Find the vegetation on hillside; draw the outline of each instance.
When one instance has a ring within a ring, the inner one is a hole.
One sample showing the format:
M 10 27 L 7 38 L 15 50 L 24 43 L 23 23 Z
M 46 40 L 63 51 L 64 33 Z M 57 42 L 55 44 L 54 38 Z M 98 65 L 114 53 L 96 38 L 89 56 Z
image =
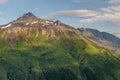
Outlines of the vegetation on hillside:
M 0 31 L 0 80 L 119 80 L 120 78 L 120 57 L 112 52 L 104 48 L 99 46 L 96 44 L 91 42 L 79 34 L 77 35 L 72 31 L 65 29 L 58 33 L 57 30 L 51 29 L 54 31 L 49 32 L 50 28 L 48 31 L 41 29 L 45 31 L 43 35 L 40 31 L 37 32 L 38 29 L 32 29 L 29 34 L 30 35 L 26 34 L 26 31 L 29 31 L 30 28 L 23 29 L 23 28 L 18 29 L 16 28 L 11 29 L 7 29 L 2 31 Z

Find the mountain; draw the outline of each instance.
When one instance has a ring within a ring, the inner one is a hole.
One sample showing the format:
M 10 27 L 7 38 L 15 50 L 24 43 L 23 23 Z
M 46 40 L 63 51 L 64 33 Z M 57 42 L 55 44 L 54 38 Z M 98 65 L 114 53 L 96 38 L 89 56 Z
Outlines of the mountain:
M 30 12 L 25 14 L 21 17 L 7 24 L 3 25 L 0 29 L 0 80 L 119 80 L 120 78 L 120 56 L 111 51 L 108 50 L 89 40 L 82 35 L 79 30 L 63 23 L 59 20 L 54 22 L 54 21 L 45 20 L 38 18 L 31 13 Z
M 82 33 L 82 35 L 91 40 L 94 41 L 94 42 L 99 44 L 107 48 L 108 49 L 109 49 L 116 52 L 116 53 L 120 53 L 120 38 L 117 37 L 109 33 L 103 32 L 101 32 L 95 29 L 85 28 L 81 28 L 77 29 Z

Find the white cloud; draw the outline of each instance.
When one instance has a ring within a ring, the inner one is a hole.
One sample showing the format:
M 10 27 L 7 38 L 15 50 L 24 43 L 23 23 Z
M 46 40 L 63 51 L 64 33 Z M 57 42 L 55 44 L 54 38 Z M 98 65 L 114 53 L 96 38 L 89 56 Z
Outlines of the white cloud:
M 0 4 L 7 2 L 7 0 L 0 0 Z
M 52 13 L 46 16 L 49 18 L 49 17 L 62 16 L 75 17 L 82 18 L 83 17 L 87 17 L 85 18 L 90 17 L 92 17 L 97 15 L 97 12 L 96 11 L 88 10 L 63 10 L 65 11 L 60 11 Z
M 70 0 L 73 2 L 80 3 L 78 2 L 89 1 L 95 1 L 93 0 Z M 120 3 L 120 0 L 108 0 L 109 3 Z
M 114 35 L 120 38 L 120 32 L 113 32 Z
M 109 3 L 120 3 L 120 0 L 109 0 Z
M 66 17 L 65 16 L 71 17 L 75 17 L 80 18 L 80 22 L 83 23 L 92 23 L 101 21 L 102 22 L 110 22 L 115 24 L 120 25 L 120 6 L 113 6 L 111 7 L 103 8 L 96 10 L 84 10 L 86 9 L 80 10 L 68 10 L 60 11 L 52 13 L 46 17 L 51 17 L 62 16 Z
M 93 17 L 81 20 L 80 22 L 85 23 L 89 23 L 87 22 L 91 23 L 97 21 L 103 21 L 110 22 L 120 25 L 120 21 L 119 23 L 120 19 L 120 9 L 119 11 L 120 7 L 120 6 L 112 6 L 114 7 L 103 8 L 98 11 L 98 15 Z

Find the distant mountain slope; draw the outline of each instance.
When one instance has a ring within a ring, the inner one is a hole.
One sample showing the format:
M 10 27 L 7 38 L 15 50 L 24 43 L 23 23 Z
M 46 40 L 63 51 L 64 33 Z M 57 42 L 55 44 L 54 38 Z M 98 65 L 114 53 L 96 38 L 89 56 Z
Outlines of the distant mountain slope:
M 100 44 L 105 47 L 109 49 L 118 53 L 120 53 L 120 38 L 117 37 L 111 34 L 105 32 L 101 32 L 97 30 L 88 28 L 80 28 L 78 29 L 82 34 L 83 35 L 93 41 L 99 44 Z
M 32 13 L 28 13 L 26 14 L 25 14 L 21 17 L 7 24 L 2 26 L 0 29 L 0 80 L 119 80 L 120 78 L 120 57 L 118 54 L 114 54 L 113 52 L 106 49 L 94 43 L 83 36 L 77 29 L 65 24 L 60 21 L 53 21 L 45 20 L 35 17 Z

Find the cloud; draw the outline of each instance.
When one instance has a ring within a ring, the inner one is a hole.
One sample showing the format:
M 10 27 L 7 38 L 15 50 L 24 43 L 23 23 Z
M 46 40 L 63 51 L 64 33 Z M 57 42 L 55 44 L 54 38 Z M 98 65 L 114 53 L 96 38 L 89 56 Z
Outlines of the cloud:
M 119 11 L 120 7 L 120 6 L 112 6 L 114 7 L 103 8 L 99 10 L 98 11 L 98 15 L 93 17 L 81 20 L 80 22 L 85 23 L 92 23 L 98 21 L 104 21 L 114 23 L 120 25 L 119 20 L 120 22 L 120 9 Z
M 66 17 L 71 17 L 80 18 L 80 22 L 83 23 L 87 23 L 102 22 L 110 22 L 115 24 L 120 25 L 120 9 L 119 11 L 120 7 L 120 6 L 113 6 L 111 7 L 103 8 L 96 10 L 88 10 L 84 9 L 82 10 L 68 10 L 60 11 L 52 13 L 47 16 L 48 18 L 53 17 L 61 16 L 65 17 L 68 16 Z
M 52 13 L 46 16 L 46 17 L 50 18 L 50 17 L 63 16 L 72 17 L 76 17 L 80 18 L 84 17 L 88 18 L 86 17 L 92 17 L 97 15 L 97 12 L 96 11 L 88 10 L 63 10 L 65 11 L 60 11 Z
M 0 0 L 0 4 L 7 2 L 7 0 Z
M 90 1 L 95 1 L 93 0 L 70 0 L 73 2 L 80 3 L 78 2 Z M 120 3 L 120 0 L 108 0 L 108 2 L 113 4 L 114 3 Z
M 120 32 L 113 32 L 113 34 L 120 38 Z
M 109 3 L 119 3 L 120 1 L 120 0 L 108 0 Z M 70 1 L 77 2 L 85 1 L 87 0 L 72 0 Z M 92 1 L 93 0 L 89 0 L 87 1 Z
M 120 3 L 120 0 L 109 0 L 109 3 Z

